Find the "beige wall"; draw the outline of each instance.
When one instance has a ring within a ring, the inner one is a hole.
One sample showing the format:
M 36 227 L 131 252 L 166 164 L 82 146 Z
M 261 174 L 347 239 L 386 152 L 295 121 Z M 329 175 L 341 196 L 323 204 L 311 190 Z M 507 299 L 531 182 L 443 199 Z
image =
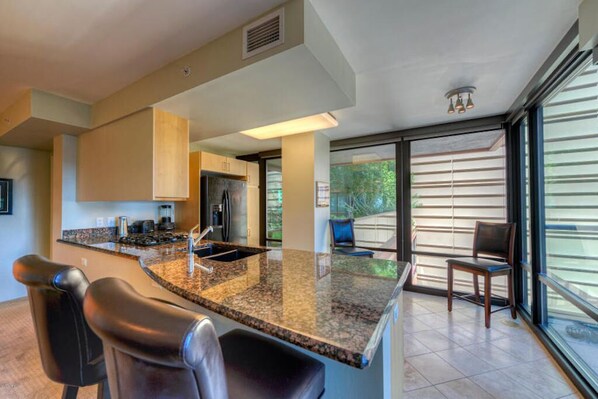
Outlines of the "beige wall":
M 327 230 L 330 208 L 315 208 L 315 181 L 317 180 L 329 182 L 329 138 L 321 133 L 310 132 L 284 137 L 282 139 L 283 207 L 283 247 L 288 248 L 322 252 L 328 250 Z
M 50 152 L 0 146 L 0 178 L 13 178 L 13 215 L 0 215 L 0 301 L 10 300 L 26 295 L 25 287 L 15 281 L 12 275 L 12 264 L 14 260 L 21 256 L 32 253 L 49 256 L 50 229 Z

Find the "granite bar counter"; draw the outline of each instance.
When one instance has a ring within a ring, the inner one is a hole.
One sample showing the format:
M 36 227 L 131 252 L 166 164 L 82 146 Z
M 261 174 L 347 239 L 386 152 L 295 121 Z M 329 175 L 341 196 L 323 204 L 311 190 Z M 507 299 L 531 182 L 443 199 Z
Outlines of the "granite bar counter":
M 371 384 L 366 392 L 379 393 L 370 397 L 400 397 L 400 390 L 391 386 L 392 374 L 399 372 L 402 382 L 402 323 L 397 324 L 399 313 L 402 288 L 410 269 L 410 263 L 274 248 L 233 262 L 223 262 L 194 257 L 196 265 L 192 273 L 188 272 L 188 257 L 184 243 L 145 248 L 95 240 L 81 240 L 70 238 L 59 242 L 138 260 L 146 274 L 165 289 L 237 324 L 254 329 L 300 348 L 309 353 L 333 360 L 326 362 L 327 373 L 335 376 L 335 382 L 327 383 L 327 392 L 335 397 L 343 390 L 337 380 L 344 378 L 358 380 L 363 377 L 360 386 Z M 400 352 L 400 359 L 391 359 L 391 354 Z M 352 391 L 356 398 L 359 391 L 355 386 Z M 390 366 L 400 361 L 401 365 Z M 345 370 L 347 366 L 355 372 Z

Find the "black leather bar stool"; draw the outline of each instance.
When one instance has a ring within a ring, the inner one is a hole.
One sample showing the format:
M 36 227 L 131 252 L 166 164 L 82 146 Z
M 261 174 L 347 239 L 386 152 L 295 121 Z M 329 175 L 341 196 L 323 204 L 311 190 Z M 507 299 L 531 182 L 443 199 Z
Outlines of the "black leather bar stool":
M 63 398 L 76 398 L 79 387 L 98 384 L 98 398 L 109 397 L 109 392 L 105 385 L 107 378 L 101 341 L 89 327 L 82 314 L 83 299 L 89 283 L 82 271 L 74 267 L 51 262 L 44 258 L 36 255 L 27 255 L 16 260 L 13 265 L 13 274 L 16 280 L 27 286 L 27 292 L 43 368 L 49 379 L 64 385 Z
M 94 282 L 87 291 L 84 303 L 84 314 L 90 326 L 103 341 L 111 392 L 113 399 L 128 398 L 178 398 L 215 399 L 238 398 L 250 399 L 263 398 L 319 398 L 324 392 L 324 364 L 293 349 L 256 334 L 236 329 L 218 338 L 211 320 L 206 316 L 156 301 L 138 294 L 127 282 L 114 278 L 106 278 Z

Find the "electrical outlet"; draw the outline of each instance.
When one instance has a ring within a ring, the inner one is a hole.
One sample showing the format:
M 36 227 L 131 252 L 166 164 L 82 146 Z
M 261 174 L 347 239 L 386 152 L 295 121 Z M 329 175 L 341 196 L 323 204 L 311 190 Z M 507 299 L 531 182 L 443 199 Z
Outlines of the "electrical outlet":
M 81 266 L 83 267 L 87 267 L 88 263 L 87 258 L 82 257 L 81 260 Z
M 103 227 L 105 226 L 104 222 L 104 218 L 102 217 L 97 217 L 96 220 L 96 227 L 101 228 L 99 227 Z
M 115 227 L 116 223 L 116 219 L 113 217 L 108 217 L 107 220 L 107 227 Z

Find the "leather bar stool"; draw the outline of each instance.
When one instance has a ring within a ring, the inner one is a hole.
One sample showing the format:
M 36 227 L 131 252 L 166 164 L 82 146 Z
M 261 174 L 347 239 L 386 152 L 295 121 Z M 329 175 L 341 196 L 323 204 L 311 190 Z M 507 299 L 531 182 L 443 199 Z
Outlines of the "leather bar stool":
M 219 338 L 210 319 L 206 316 L 156 301 L 138 294 L 127 282 L 114 278 L 106 278 L 94 282 L 87 291 L 84 303 L 84 314 L 90 326 L 101 338 L 103 342 L 111 394 L 114 399 L 157 398 L 221 399 L 232 398 L 254 399 L 259 398 L 319 398 L 324 392 L 324 366 L 321 362 L 279 343 L 248 331 L 234 330 Z
M 27 286 L 27 292 L 43 368 L 49 379 L 64 385 L 62 398 L 76 398 L 79 387 L 98 384 L 98 398 L 109 397 L 109 392 L 105 385 L 107 379 L 101 341 L 89 327 L 82 314 L 83 299 L 89 283 L 82 271 L 74 267 L 51 262 L 41 256 L 27 255 L 16 260 L 13 265 L 13 274 L 16 280 Z

